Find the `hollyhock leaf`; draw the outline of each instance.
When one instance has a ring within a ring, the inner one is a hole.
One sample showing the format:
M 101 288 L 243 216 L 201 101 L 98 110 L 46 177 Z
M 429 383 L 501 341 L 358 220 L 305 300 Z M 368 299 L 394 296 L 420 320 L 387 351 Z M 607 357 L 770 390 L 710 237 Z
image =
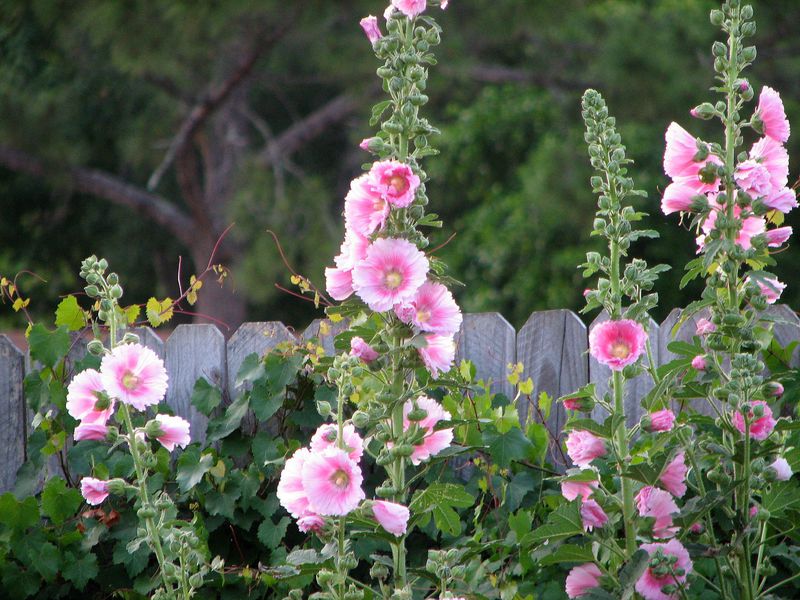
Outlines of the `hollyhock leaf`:
M 547 541 L 552 544 L 576 535 L 583 535 L 584 529 L 580 509 L 580 502 L 563 503 L 548 515 L 547 522 L 526 536 L 522 543 L 524 545 L 531 545 L 540 544 Z
M 297 549 L 288 554 L 285 560 L 287 564 L 294 566 L 300 566 L 305 565 L 318 564 L 325 561 L 325 558 L 320 555 L 316 550 L 310 549 Z
M 270 385 L 264 382 L 257 382 L 254 386 L 250 396 L 250 401 L 251 407 L 256 417 L 260 421 L 266 421 L 276 413 L 281 408 L 284 399 L 283 390 L 277 393 L 273 393 Z
M 515 514 L 508 515 L 508 521 L 510 529 L 515 533 L 517 540 L 521 540 L 524 536 L 530 532 L 532 527 L 533 518 L 531 513 L 525 510 L 521 510 Z
M 177 462 L 176 480 L 182 493 L 186 493 L 201 481 L 204 475 L 210 470 L 214 463 L 213 458 L 211 454 L 206 454 L 200 455 L 200 449 L 196 446 L 189 446 L 181 455 Z
M 513 460 L 522 460 L 527 456 L 532 444 L 520 429 L 515 428 L 503 433 L 493 432 L 488 430 L 483 432 L 483 441 L 488 447 L 493 460 L 500 468 L 508 468 Z
M 172 298 L 166 298 L 162 301 L 158 301 L 156 298 L 152 297 L 147 301 L 146 308 L 146 316 L 151 326 L 156 327 L 170 320 L 173 317 Z
M 557 547 L 554 552 L 541 558 L 537 564 L 544 566 L 568 562 L 584 563 L 591 562 L 595 560 L 592 550 L 591 545 L 580 546 L 572 544 L 564 544 Z
M 114 563 L 123 565 L 129 577 L 135 577 L 141 573 L 146 567 L 149 562 L 150 557 L 150 553 L 149 549 L 146 545 L 142 545 L 133 552 L 129 551 L 128 546 L 128 540 L 118 540 L 114 547 L 113 558 Z
M 122 310 L 128 325 L 131 325 L 135 323 L 141 312 L 141 308 L 138 304 L 134 304 L 123 309 Z
M 646 569 L 649 562 L 649 554 L 644 549 L 639 549 L 632 555 L 630 560 L 626 564 L 619 572 L 619 582 L 622 589 L 622 599 L 629 599 L 633 594 L 635 585 Z
M 35 498 L 30 496 L 20 503 L 11 492 L 6 492 L 0 498 L 0 522 L 10 528 L 17 531 L 23 531 L 37 524 L 40 518 L 38 504 Z
M 371 112 L 371 117 L 369 122 L 370 126 L 376 125 L 379 121 L 381 117 L 386 110 L 391 104 L 391 100 L 385 100 L 374 105 Z
M 195 383 L 191 397 L 191 404 L 197 408 L 204 415 L 209 416 L 212 412 L 221 403 L 221 393 L 219 389 L 209 383 L 206 379 L 201 377 Z
M 450 506 L 444 505 L 435 505 L 432 510 L 435 526 L 441 531 L 457 537 L 461 532 L 461 520 L 458 514 Z
M 31 571 L 22 570 L 15 568 L 6 568 L 3 572 L 2 578 L 3 590 L 9 593 L 15 598 L 26 598 L 35 594 L 39 589 L 41 585 L 41 579 Z
M 550 437 L 546 426 L 531 420 L 526 429 L 526 437 L 530 440 L 532 445 L 529 451 L 529 457 L 536 463 L 540 463 L 544 461 L 548 448 Z
M 537 485 L 537 480 L 535 476 L 528 471 L 524 471 L 515 475 L 508 484 L 505 497 L 506 503 L 505 508 L 509 511 L 515 511 L 521 506 L 522 502 L 527 494 L 535 490 Z
M 84 311 L 81 309 L 75 296 L 69 295 L 62 300 L 58 305 L 55 314 L 56 318 L 54 323 L 58 326 L 64 326 L 70 331 L 77 331 L 81 329 L 85 326 L 86 322 Z
M 589 589 L 585 594 L 584 593 L 581 597 L 582 600 L 619 600 L 619 597 L 612 594 L 598 587 Z
M 245 357 L 240 367 L 235 379 L 235 387 L 239 387 L 246 382 L 253 382 L 262 377 L 265 373 L 264 365 L 261 359 L 257 353 L 251 353 Z
M 47 483 L 42 493 L 41 504 L 42 514 L 49 517 L 56 525 L 63 523 L 66 519 L 73 516 L 82 502 L 82 498 L 80 492 L 74 488 L 68 488 L 63 480 L 59 478 L 52 478 Z
M 233 521 L 236 503 L 241 494 L 241 490 L 238 486 L 228 484 L 223 491 L 219 490 L 212 490 L 205 495 L 205 507 L 210 515 L 221 515 Z
M 242 395 L 225 409 L 225 413 L 221 416 L 213 419 L 209 421 L 207 429 L 207 442 L 212 442 L 226 437 L 239 427 L 249 407 L 250 395 L 249 392 Z
M 68 331 L 65 326 L 61 326 L 53 331 L 49 331 L 43 324 L 36 324 L 31 328 L 28 338 L 31 358 L 45 366 L 51 368 L 69 352 L 70 343 L 70 339 Z
M 269 549 L 273 549 L 278 547 L 283 539 L 290 521 L 289 517 L 284 516 L 277 524 L 270 519 L 265 519 L 258 528 L 257 535 L 260 542 Z
M 62 571 L 63 578 L 71 582 L 81 591 L 86 587 L 87 583 L 98 575 L 99 571 L 96 554 L 88 553 L 77 559 L 71 552 L 66 552 L 64 556 L 66 564 Z
M 765 492 L 762 496 L 761 506 L 773 515 L 778 515 L 783 514 L 789 510 L 797 507 L 800 503 L 800 491 L 796 482 L 790 480 L 785 482 L 776 482 L 772 484 L 768 492 Z

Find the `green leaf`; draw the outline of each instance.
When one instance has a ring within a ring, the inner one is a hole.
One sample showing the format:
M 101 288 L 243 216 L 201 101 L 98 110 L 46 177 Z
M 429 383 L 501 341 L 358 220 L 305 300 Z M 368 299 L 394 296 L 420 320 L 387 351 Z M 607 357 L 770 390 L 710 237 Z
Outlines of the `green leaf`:
M 77 560 L 72 553 L 66 552 L 64 556 L 66 565 L 62 572 L 63 577 L 68 581 L 74 583 L 77 588 L 82 591 L 90 580 L 98 576 L 99 570 L 96 556 L 91 552 L 86 554 Z
M 211 384 L 204 378 L 199 378 L 196 382 L 194 386 L 191 398 L 191 404 L 197 408 L 204 415 L 209 416 L 212 412 L 221 403 L 221 393 L 219 389 Z
M 325 558 L 320 555 L 316 550 L 310 549 L 300 549 L 292 551 L 285 560 L 288 565 L 298 566 L 310 564 L 318 564 L 325 561 Z
M 176 478 L 179 488 L 182 493 L 186 493 L 195 486 L 212 467 L 214 463 L 213 457 L 210 453 L 201 455 L 200 450 L 197 446 L 191 445 L 178 457 L 176 472 Z
M 236 376 L 235 385 L 237 388 L 247 381 L 252 382 L 262 377 L 265 373 L 264 365 L 259 355 L 255 353 L 251 353 L 245 357 Z
M 224 414 L 209 421 L 207 428 L 207 442 L 214 442 L 227 436 L 239 427 L 242 420 L 246 414 L 249 407 L 250 392 L 241 395 L 240 397 L 227 407 Z
M 262 468 L 267 462 L 277 460 L 281 455 L 274 437 L 266 432 L 260 431 L 254 437 L 251 445 L 253 458 L 254 463 Z
M 634 587 L 636 583 L 641 577 L 648 565 L 649 559 L 649 555 L 644 549 L 639 549 L 633 554 L 631 558 L 619 573 L 619 582 L 622 589 L 622 594 L 621 599 L 624 600 L 631 598 L 634 592 Z
M 27 598 L 35 594 L 39 589 L 41 585 L 41 579 L 33 572 L 15 568 L 9 564 L 7 568 L 3 570 L 2 582 L 4 591 L 12 598 L 21 599 Z
M 36 361 L 47 367 L 52 368 L 63 358 L 64 358 L 69 350 L 70 344 L 70 339 L 68 331 L 65 326 L 61 326 L 53 331 L 49 331 L 43 324 L 35 324 L 31 329 L 28 338 L 31 358 Z
M 391 104 L 391 100 L 386 100 L 376 104 L 372 107 L 371 116 L 369 123 L 371 127 L 372 126 L 376 125 L 385 111 Z
M 270 549 L 275 549 L 280 545 L 285 535 L 288 525 L 290 521 L 289 517 L 284 516 L 276 525 L 271 519 L 265 519 L 259 526 L 257 533 L 259 541 L 265 546 Z
M 451 535 L 458 535 L 461 531 L 461 520 L 458 514 L 452 507 L 466 508 L 474 505 L 474 499 L 461 485 L 453 484 L 434 483 L 426 489 L 415 494 L 410 507 L 411 511 L 415 514 L 420 514 L 429 512 L 433 515 L 435 524 L 438 529 Z
M 51 518 L 54 524 L 58 525 L 62 524 L 65 520 L 74 515 L 83 500 L 80 493 L 77 489 L 71 488 L 67 488 L 63 479 L 53 477 L 48 481 L 43 491 L 41 501 L 41 506 L 42 514 Z
M 769 491 L 763 494 L 761 505 L 773 515 L 780 515 L 791 509 L 797 508 L 800 503 L 800 491 L 796 482 L 790 480 L 786 482 L 779 482 L 773 483 Z
M 524 546 L 538 545 L 545 542 L 554 543 L 578 535 L 582 535 L 584 531 L 578 502 L 569 502 L 561 505 L 551 512 L 546 523 L 527 535 L 523 541 Z
M 31 559 L 31 565 L 46 581 L 50 582 L 54 580 L 58 574 L 61 562 L 61 554 L 56 546 L 49 542 L 39 544 L 32 541 L 26 549 L 29 559 Z M 30 539 L 26 537 L 26 542 Z
M 594 558 L 591 545 L 586 545 L 580 546 L 572 544 L 564 544 L 559 546 L 554 552 L 542 558 L 537 562 L 541 565 L 544 566 L 566 562 L 576 562 L 580 563 L 593 562 Z
M 84 311 L 81 309 L 75 296 L 69 295 L 64 298 L 58 305 L 55 314 L 56 318 L 54 323 L 58 326 L 65 326 L 68 331 L 77 331 L 81 329 L 85 326 L 86 322 Z
M 521 460 L 526 458 L 532 446 L 531 442 L 520 429 L 516 428 L 504 433 L 499 433 L 488 430 L 484 431 L 483 436 L 484 443 L 489 447 L 489 451 L 493 461 L 501 468 L 508 468 L 513 460 Z
M 521 510 L 516 513 L 508 516 L 508 523 L 510 528 L 515 534 L 518 540 L 520 540 L 531 531 L 533 519 L 532 515 L 529 511 Z
M 0 496 L 0 523 L 1 523 L 16 531 L 23 531 L 38 524 L 40 516 L 38 504 L 35 497 L 28 497 L 20 503 L 10 491 Z

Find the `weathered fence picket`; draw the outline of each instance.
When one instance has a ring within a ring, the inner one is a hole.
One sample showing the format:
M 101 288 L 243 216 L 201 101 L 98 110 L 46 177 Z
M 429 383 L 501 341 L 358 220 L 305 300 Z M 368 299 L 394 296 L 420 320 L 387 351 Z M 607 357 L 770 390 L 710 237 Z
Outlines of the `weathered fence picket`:
M 533 404 L 544 391 L 554 399 L 572 392 L 589 382 L 594 382 L 600 395 L 608 389 L 610 370 L 600 365 L 588 355 L 588 330 L 576 313 L 568 310 L 534 312 L 518 333 L 499 313 L 465 314 L 462 327 L 456 337 L 458 361 L 468 359 L 475 363 L 477 377 L 492 381 L 492 390 L 511 396 L 514 390 L 506 380 L 508 363 L 522 362 L 524 368 L 523 378 L 531 377 L 534 383 Z M 136 329 L 142 343 L 164 358 L 169 377 L 168 403 L 176 413 L 188 419 L 197 438 L 204 439 L 207 419 L 195 410 L 190 401 L 196 380 L 201 377 L 223 390 L 225 399 L 236 398 L 235 379 L 243 361 L 251 353 L 263 355 L 282 341 L 317 338 L 327 353 L 333 353 L 333 338 L 346 324 L 315 320 L 302 332 L 296 334 L 279 322 L 244 323 L 227 342 L 217 328 L 211 325 L 180 325 L 165 342 L 149 328 Z M 6 335 L 0 335 L 0 493 L 12 488 L 16 472 L 24 459 L 26 434 L 31 416 L 27 415 L 23 395 L 23 378 L 31 368 L 29 359 Z M 659 325 L 651 321 L 650 333 L 653 361 L 660 366 L 675 358 L 667 346 L 673 340 L 691 341 L 702 313 L 692 316 L 672 334 L 682 312 L 676 309 Z M 771 307 L 768 313 L 774 320 L 775 339 L 783 346 L 800 340 L 800 318 L 790 307 Z M 639 404 L 650 388 L 649 378 L 642 376 L 627 387 L 625 403 L 629 424 L 641 419 L 643 411 Z M 562 431 L 566 416 L 561 404 L 553 404 L 546 426 L 556 439 Z M 520 417 L 540 419 L 536 404 L 520 406 Z M 71 365 L 85 355 L 85 345 L 78 339 L 70 355 Z M 565 462 L 560 448 L 554 444 L 549 455 L 556 464 Z M 800 350 L 800 346 L 793 351 L 791 366 L 800 368 Z M 699 401 L 694 407 L 708 413 L 707 404 Z M 598 409 L 593 416 L 597 419 L 605 418 L 604 410 Z M 593 322 L 592 327 L 605 318 L 602 314 Z

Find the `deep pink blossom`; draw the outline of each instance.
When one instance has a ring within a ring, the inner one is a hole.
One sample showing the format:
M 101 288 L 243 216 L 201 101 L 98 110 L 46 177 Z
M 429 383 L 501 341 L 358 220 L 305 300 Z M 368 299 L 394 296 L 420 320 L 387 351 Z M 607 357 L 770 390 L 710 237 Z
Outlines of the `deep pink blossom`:
M 685 481 L 688 468 L 685 462 L 685 453 L 681 450 L 664 469 L 659 478 L 661 485 L 674 496 L 680 498 L 685 494 L 687 487 Z
M 410 322 L 423 331 L 447 335 L 454 335 L 460 328 L 462 320 L 461 311 L 448 288 L 440 283 L 427 281 L 420 287 L 412 300 L 405 307 L 396 307 L 396 313 L 403 321 Z M 410 317 L 409 321 L 403 317 Z
M 667 128 L 665 136 L 666 145 L 663 162 L 664 170 L 667 175 L 673 179 L 688 176 L 695 176 L 702 166 L 703 161 L 695 161 L 698 150 L 698 140 L 677 123 L 673 122 Z
M 414 447 L 411 457 L 412 464 L 417 465 L 451 446 L 453 438 L 453 432 L 452 428 L 434 430 L 435 426 L 442 421 L 450 421 L 451 415 L 437 401 L 426 396 L 421 396 L 416 399 L 416 406 L 428 413 L 423 419 L 417 422 L 418 427 L 425 432 L 422 442 Z M 404 432 L 410 428 L 412 422 L 407 418 L 414 406 L 413 401 L 407 401 L 404 405 L 403 411 L 404 417 Z
M 599 580 L 602 574 L 599 568 L 593 563 L 585 563 L 585 564 L 574 567 L 567 576 L 565 584 L 566 593 L 569 598 L 578 598 L 584 595 L 590 590 L 599 586 Z
M 337 439 L 338 435 L 338 426 L 334 423 L 328 423 L 320 426 L 312 437 L 310 443 L 310 450 L 313 452 L 321 452 L 328 448 L 338 447 Z M 345 450 L 353 461 L 358 462 L 363 455 L 364 441 L 362 437 L 358 434 L 352 424 L 345 424 L 343 427 L 343 433 Z
M 709 320 L 705 318 L 702 318 L 697 321 L 696 328 L 696 335 L 700 336 L 704 336 L 708 334 L 716 331 L 716 326 Z
M 421 285 L 425 282 L 429 266 L 428 259 L 416 246 L 407 240 L 395 238 L 382 238 L 374 241 L 368 249 L 364 260 L 356 264 L 353 270 L 353 287 L 359 297 L 373 310 L 379 312 L 386 311 L 396 304 L 408 302 L 414 297 Z
M 390 208 L 388 203 L 372 184 L 372 180 L 369 175 L 365 174 L 352 181 L 350 189 L 346 196 L 344 210 L 346 227 L 363 238 L 370 235 L 383 227 L 390 212 Z
M 707 368 L 707 361 L 705 355 L 698 355 L 693 358 L 691 362 L 691 366 L 695 369 L 699 371 L 705 371 Z
M 409 18 L 413 18 L 422 13 L 426 8 L 426 0 L 392 0 L 392 6 L 404 14 Z
M 388 532 L 398 536 L 404 535 L 407 529 L 407 525 L 410 515 L 410 511 L 406 506 L 392 502 L 378 500 L 373 503 L 372 509 L 374 517 L 383 528 Z
M 608 520 L 608 517 L 602 508 L 595 500 L 590 499 L 581 503 L 580 512 L 584 529 L 591 532 L 595 527 L 603 527 Z
M 312 532 L 316 533 L 322 530 L 325 525 L 325 518 L 312 512 L 308 512 L 297 520 L 297 527 L 302 533 Z
M 81 480 L 81 493 L 87 503 L 94 505 L 99 505 L 109 496 L 108 481 L 98 479 L 90 477 L 83 477 Z
M 668 215 L 677 212 L 691 212 L 695 197 L 702 194 L 702 190 L 698 189 L 695 177 L 682 177 L 668 185 L 664 192 L 661 202 L 661 207 L 663 214 Z
M 795 191 L 791 188 L 785 187 L 773 192 L 773 194 L 761 200 L 765 206 L 783 213 L 789 213 L 792 209 L 797 207 L 798 204 Z
M 761 441 L 765 440 L 773 431 L 777 423 L 773 416 L 772 410 L 766 402 L 761 400 L 750 401 L 752 407 L 760 406 L 764 414 L 760 417 L 755 417 L 752 408 L 749 412 L 748 419 L 750 421 L 749 430 L 751 438 Z M 733 424 L 740 433 L 744 434 L 746 430 L 746 425 L 744 416 L 740 410 L 733 413 Z
M 787 285 L 774 278 L 765 278 L 764 280 L 760 280 L 757 282 L 761 292 L 766 298 L 768 304 L 774 304 L 779 299 Z
M 668 538 L 673 537 L 679 528 L 673 525 L 673 514 L 677 514 L 679 510 L 672 496 L 668 492 L 652 486 L 645 486 L 640 490 L 635 499 L 638 511 L 640 516 L 654 518 L 653 529 L 653 536 L 657 538 Z
M 87 369 L 77 374 L 70 383 L 68 387 L 66 406 L 67 411 L 72 417 L 85 423 L 94 423 L 105 424 L 114 410 L 114 401 L 104 394 L 104 388 L 100 373 L 93 369 Z
M 673 600 L 678 597 L 678 593 L 666 594 L 661 589 L 668 585 L 685 585 L 687 576 L 692 571 L 693 565 L 688 552 L 678 540 L 671 540 L 665 543 L 658 543 L 642 544 L 641 548 L 649 554 L 651 558 L 660 554 L 666 557 L 675 556 L 677 560 L 672 567 L 672 572 L 665 575 L 657 575 L 654 571 L 654 567 L 649 566 L 638 580 L 635 586 L 636 591 L 646 600 Z
M 613 370 L 618 371 L 635 362 L 645 351 L 646 347 L 647 335 L 643 327 L 637 322 L 629 319 L 605 321 L 596 325 L 590 333 L 589 338 L 590 353 L 602 364 L 606 365 Z
M 369 40 L 373 44 L 383 36 L 379 28 L 377 17 L 371 15 L 361 19 L 360 24 L 365 34 Z
M 310 511 L 310 503 L 302 481 L 302 474 L 303 466 L 310 455 L 308 448 L 300 448 L 286 461 L 279 480 L 276 494 L 280 503 L 294 518 L 299 519 Z
M 739 188 L 753 198 L 762 198 L 771 195 L 773 190 L 770 173 L 764 165 L 754 160 L 750 159 L 742 162 L 738 165 L 734 174 L 734 178 Z
M 438 377 L 440 372 L 448 372 L 454 363 L 456 347 L 453 338 L 450 336 L 435 334 L 425 335 L 426 346 L 419 348 L 418 352 L 427 369 L 434 378 Z
M 73 437 L 75 441 L 86 440 L 101 441 L 105 440 L 108 434 L 108 426 L 104 423 L 89 423 L 83 422 L 78 424 L 73 433 Z
M 575 464 L 582 468 L 586 468 L 595 459 L 604 456 L 607 452 L 606 446 L 602 439 L 587 431 L 579 430 L 573 430 L 569 434 L 566 440 L 567 453 Z
M 584 501 L 588 499 L 599 485 L 599 481 L 595 480 L 586 482 L 572 481 L 561 481 L 561 492 L 563 497 L 569 501 L 572 501 L 579 497 Z
M 190 429 L 190 425 L 188 421 L 178 416 L 174 416 L 159 414 L 154 417 L 158 424 L 162 434 L 155 437 L 170 453 L 177 446 L 184 448 L 191 442 Z
M 750 159 L 759 163 L 766 169 L 769 174 L 769 180 L 773 191 L 780 190 L 786 186 L 788 182 L 789 168 L 789 158 L 787 150 L 777 141 L 770 137 L 764 137 L 759 140 L 753 145 L 749 154 Z
M 791 478 L 793 473 L 790 465 L 786 459 L 782 457 L 777 457 L 774 462 L 770 464 L 770 467 L 775 473 L 777 481 L 787 481 Z
M 675 416 L 672 410 L 664 409 L 650 413 L 649 418 L 650 423 L 648 429 L 651 432 L 664 432 L 671 431 L 675 422 Z
M 148 406 L 155 405 L 163 399 L 167 389 L 168 376 L 162 360 L 150 349 L 139 344 L 123 344 L 116 347 L 102 359 L 100 373 L 104 389 L 112 397 L 139 410 L 145 410 Z
M 768 247 L 779 247 L 786 242 L 791 236 L 793 232 L 793 228 L 790 226 L 785 226 L 768 230 L 765 235 L 767 240 Z
M 694 522 L 689 528 L 690 533 L 699 534 L 703 532 L 705 528 L 703 524 L 699 522 Z
M 786 143 L 790 135 L 790 125 L 785 113 L 783 103 L 778 92 L 768 86 L 763 87 L 759 97 L 759 102 L 756 111 L 757 118 L 760 119 L 763 125 L 763 133 L 767 136 L 774 139 L 779 142 Z
M 373 361 L 378 358 L 379 354 L 361 337 L 356 336 L 351 339 L 350 349 L 350 355 L 360 358 L 363 362 L 368 363 Z
M 410 166 L 395 160 L 386 160 L 374 163 L 368 175 L 375 191 L 388 203 L 398 208 L 408 207 L 413 201 L 420 183 L 420 179 L 413 171 Z
M 763 234 L 766 230 L 766 220 L 761 217 L 751 216 L 744 219 L 736 239 L 737 244 L 746 250 L 751 248 L 752 244 L 752 238 L 758 235 Z M 699 236 L 697 240 L 699 249 L 702 249 L 705 245 L 706 236 L 712 232 L 716 227 L 716 220 L 719 213 L 725 210 L 716 200 L 712 194 L 710 201 L 711 210 L 702 225 L 701 228 L 705 235 Z M 734 215 L 739 218 L 742 210 L 738 205 L 734 207 Z
M 328 448 L 320 452 L 310 453 L 303 464 L 301 481 L 309 502 L 310 509 L 317 514 L 324 516 L 343 516 L 353 511 L 366 496 L 361 486 L 363 479 L 361 470 L 357 463 L 352 460 L 345 451 L 338 448 Z

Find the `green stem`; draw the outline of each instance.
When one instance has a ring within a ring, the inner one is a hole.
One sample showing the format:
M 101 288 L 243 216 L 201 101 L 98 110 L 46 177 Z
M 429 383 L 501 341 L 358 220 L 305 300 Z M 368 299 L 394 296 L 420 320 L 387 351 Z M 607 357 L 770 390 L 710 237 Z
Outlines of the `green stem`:
M 401 369 L 395 364 L 395 370 L 392 388 L 392 396 L 398 400 L 392 411 L 392 436 L 396 443 L 403 436 L 403 402 L 399 400 L 402 396 L 403 384 L 404 377 Z M 406 582 L 406 559 L 405 536 L 401 536 L 392 545 L 395 585 L 396 589 L 404 587 Z M 396 492 L 394 499 L 397 503 L 404 504 L 406 500 L 405 485 L 405 458 L 398 455 L 390 465 L 389 474 Z
M 624 411 L 624 380 L 620 371 L 614 371 L 613 380 L 615 404 L 615 416 L 622 419 L 615 434 L 619 455 L 618 469 L 620 477 L 623 507 L 623 518 L 625 530 L 626 554 L 629 559 L 636 551 L 636 539 L 637 531 L 635 518 L 633 488 L 631 480 L 623 476 L 624 469 L 628 459 L 628 435 Z

